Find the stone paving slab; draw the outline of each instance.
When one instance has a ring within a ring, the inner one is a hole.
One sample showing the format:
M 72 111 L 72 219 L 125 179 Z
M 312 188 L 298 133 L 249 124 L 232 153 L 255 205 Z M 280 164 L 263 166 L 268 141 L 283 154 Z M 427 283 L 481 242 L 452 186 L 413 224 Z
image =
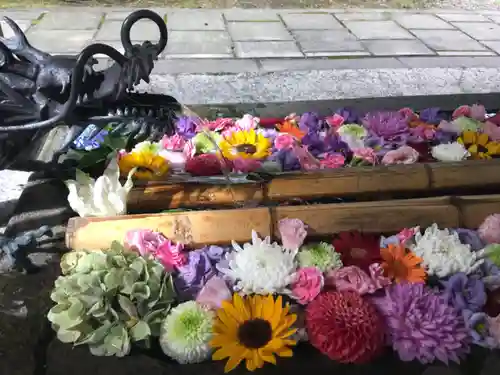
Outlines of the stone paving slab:
M 432 10 L 410 11 L 387 9 L 324 9 L 318 10 L 282 9 L 181 9 L 153 8 L 166 19 L 170 33 L 168 46 L 161 59 L 210 59 L 309 58 L 315 57 L 348 58 L 387 56 L 483 56 L 500 54 L 500 12 L 489 11 Z M 2 12 L 19 22 L 22 29 L 27 31 L 28 38 L 40 49 L 53 53 L 76 53 L 85 45 L 93 41 L 105 42 L 122 52 L 119 35 L 122 22 L 132 8 L 68 8 L 62 7 L 55 10 L 48 9 L 32 10 L 10 10 Z M 132 40 L 139 42 L 146 40 L 157 41 L 158 31 L 156 25 L 146 21 L 141 21 L 132 28 Z M 10 30 L 4 29 L 5 35 L 10 36 Z

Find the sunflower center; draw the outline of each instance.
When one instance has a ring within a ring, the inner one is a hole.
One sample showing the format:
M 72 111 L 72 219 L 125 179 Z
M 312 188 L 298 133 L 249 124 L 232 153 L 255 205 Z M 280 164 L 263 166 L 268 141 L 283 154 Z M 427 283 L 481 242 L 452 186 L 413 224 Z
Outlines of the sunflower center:
M 488 153 L 488 149 L 484 146 L 479 144 L 477 146 L 478 153 Z
M 238 339 L 241 344 L 247 348 L 256 349 L 260 348 L 264 346 L 271 340 L 272 336 L 272 328 L 269 322 L 263 319 L 258 318 L 256 319 L 249 320 L 241 324 L 238 330 Z
M 139 166 L 138 168 L 137 166 L 137 172 L 146 173 L 144 172 L 149 173 L 155 174 L 156 172 L 153 170 L 147 167 L 143 166 Z
M 256 153 L 257 150 L 255 145 L 249 144 L 240 144 L 235 147 L 236 151 L 240 153 L 252 154 Z
M 365 249 L 361 248 L 352 248 L 350 251 L 351 257 L 356 259 L 360 259 L 364 258 L 367 254 L 367 252 Z

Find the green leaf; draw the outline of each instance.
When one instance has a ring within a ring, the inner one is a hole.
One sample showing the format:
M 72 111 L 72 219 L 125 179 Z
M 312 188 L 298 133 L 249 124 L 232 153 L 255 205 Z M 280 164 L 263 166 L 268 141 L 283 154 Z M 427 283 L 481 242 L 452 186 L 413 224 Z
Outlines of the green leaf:
M 136 299 L 141 301 L 146 300 L 150 297 L 150 290 L 147 284 L 143 282 L 136 282 L 133 286 L 130 295 L 132 300 Z
M 61 342 L 66 343 L 73 343 L 77 341 L 81 335 L 81 332 L 76 331 L 59 329 L 57 332 L 57 337 Z
M 109 291 L 117 289 L 121 286 L 123 275 L 123 271 L 119 269 L 115 268 L 114 268 L 109 271 L 109 273 L 104 276 L 104 284 L 107 290 Z
M 130 330 L 130 334 L 132 341 L 139 341 L 144 340 L 150 336 L 151 335 L 151 331 L 147 323 L 143 321 L 138 321 Z
M 132 293 L 134 285 L 139 278 L 139 276 L 136 271 L 132 270 L 128 270 L 124 272 L 123 276 L 122 283 L 121 282 L 122 287 L 120 291 L 122 293 L 130 295 Z
M 112 322 L 105 322 L 104 324 L 92 332 L 76 342 L 75 341 L 75 345 L 90 344 L 96 344 L 103 341 L 104 339 L 108 334 L 112 326 Z
M 122 310 L 131 318 L 138 318 L 138 315 L 137 310 L 135 306 L 130 299 L 123 295 L 119 294 L 118 293 L 117 299 L 118 297 L 118 302 Z
M 104 146 L 90 151 L 86 151 L 82 156 L 78 162 L 78 169 L 84 169 L 88 168 L 105 161 L 108 157 L 114 150 L 108 147 Z
M 127 136 L 121 136 L 123 135 L 108 133 L 104 138 L 103 142 L 101 143 L 101 147 L 104 146 L 108 147 L 114 151 L 118 151 L 124 149 L 126 146 L 128 138 Z

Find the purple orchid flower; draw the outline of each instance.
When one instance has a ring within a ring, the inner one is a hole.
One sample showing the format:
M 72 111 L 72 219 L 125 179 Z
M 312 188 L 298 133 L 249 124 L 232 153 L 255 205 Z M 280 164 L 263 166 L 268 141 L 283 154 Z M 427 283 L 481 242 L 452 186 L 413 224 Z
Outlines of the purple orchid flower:
M 420 112 L 419 116 L 421 121 L 428 123 L 428 124 L 437 125 L 445 118 L 445 116 L 438 107 L 434 107 L 432 108 L 424 109 L 424 110 Z
M 272 155 L 271 160 L 277 162 L 280 166 L 283 171 L 290 171 L 301 170 L 301 166 L 298 158 L 291 149 L 284 149 L 279 151 Z
M 468 310 L 464 310 L 462 314 L 470 335 L 474 344 L 490 349 L 496 348 L 496 340 L 490 335 L 488 314 L 481 312 L 475 312 Z
M 175 125 L 176 127 L 177 133 L 183 137 L 188 139 L 193 138 L 196 134 L 196 130 L 199 124 L 199 122 L 198 118 L 190 116 L 183 116 L 179 117 Z
M 472 250 L 474 251 L 478 251 L 484 248 L 486 246 L 485 245 L 481 239 L 476 231 L 464 228 L 457 228 L 453 230 L 458 234 L 461 243 L 465 244 L 470 245 Z
M 299 124 L 299 128 L 303 131 L 304 131 L 308 133 L 317 133 L 321 130 L 323 122 L 316 113 L 312 112 L 306 112 L 300 117 Z
M 343 117 L 344 119 L 344 123 L 349 124 L 358 123 L 360 118 L 360 117 L 357 112 L 356 112 L 352 109 L 348 107 L 343 107 L 335 111 L 335 113 Z
M 443 297 L 452 305 L 459 310 L 467 309 L 474 312 L 481 311 L 485 304 L 487 297 L 484 284 L 478 277 L 472 276 L 468 277 L 465 273 L 457 273 L 453 275 L 446 281 L 441 282 L 444 287 Z

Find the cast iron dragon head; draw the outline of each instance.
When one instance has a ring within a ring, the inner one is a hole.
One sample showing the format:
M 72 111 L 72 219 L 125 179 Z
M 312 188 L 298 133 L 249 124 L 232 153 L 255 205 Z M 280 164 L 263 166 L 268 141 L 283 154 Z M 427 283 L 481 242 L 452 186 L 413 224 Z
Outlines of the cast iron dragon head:
M 161 16 L 149 10 L 137 10 L 126 17 L 121 29 L 121 41 L 126 53 L 122 54 L 110 46 L 99 43 L 88 45 L 77 56 L 51 55 L 37 49 L 30 45 L 25 35 L 14 21 L 6 17 L 3 18 L 15 34 L 10 38 L 0 37 L 0 170 L 6 168 L 35 171 L 58 167 L 59 156 L 71 146 L 78 135 L 91 123 L 100 127 L 108 124 L 113 120 L 120 120 L 119 128 L 111 131 L 123 131 L 124 126 L 132 137 L 155 138 L 172 131 L 174 118 L 180 107 L 176 100 L 169 96 L 133 93 L 135 87 L 142 81 L 149 83 L 149 78 L 154 66 L 154 62 L 166 47 L 168 38 L 167 26 Z M 59 150 L 54 150 L 53 157 L 49 163 L 36 163 L 26 150 L 33 150 L 35 144 L 43 142 L 48 132 L 61 123 L 67 125 L 69 129 Z M 132 26 L 141 19 L 149 19 L 158 25 L 160 36 L 158 43 L 147 42 L 132 45 L 130 33 Z M 97 61 L 92 57 L 98 54 L 107 55 L 113 62 L 107 69 L 100 71 L 93 69 Z

